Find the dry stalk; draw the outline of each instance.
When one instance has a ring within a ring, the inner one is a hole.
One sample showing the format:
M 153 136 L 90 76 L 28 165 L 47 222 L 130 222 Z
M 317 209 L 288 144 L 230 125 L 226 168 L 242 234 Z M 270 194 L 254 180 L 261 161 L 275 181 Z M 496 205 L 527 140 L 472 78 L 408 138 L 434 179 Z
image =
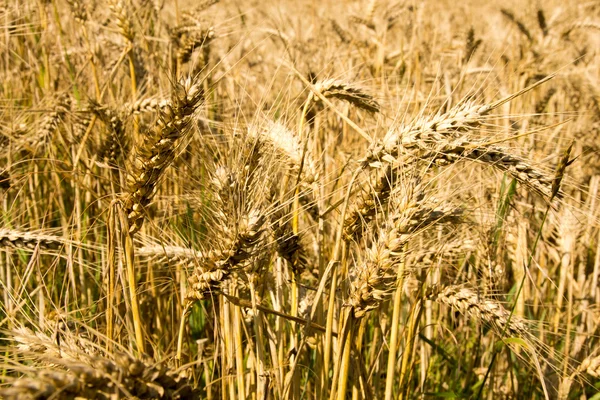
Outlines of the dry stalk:
M 143 224 L 145 211 L 145 207 L 149 205 L 157 191 L 158 184 L 166 169 L 173 161 L 179 147 L 185 139 L 190 131 L 192 117 L 203 97 L 203 92 L 201 88 L 190 80 L 186 80 L 175 85 L 172 95 L 171 106 L 161 111 L 158 118 L 150 132 L 149 138 L 142 144 L 137 146 L 134 170 L 128 177 L 129 190 L 123 202 L 123 209 L 126 215 L 122 219 L 121 227 L 128 232 L 123 232 L 124 250 L 135 331 L 138 351 L 143 352 L 145 344 L 137 294 L 136 274 L 134 264 L 135 252 L 133 237 Z M 132 60 L 130 56 L 130 66 Z

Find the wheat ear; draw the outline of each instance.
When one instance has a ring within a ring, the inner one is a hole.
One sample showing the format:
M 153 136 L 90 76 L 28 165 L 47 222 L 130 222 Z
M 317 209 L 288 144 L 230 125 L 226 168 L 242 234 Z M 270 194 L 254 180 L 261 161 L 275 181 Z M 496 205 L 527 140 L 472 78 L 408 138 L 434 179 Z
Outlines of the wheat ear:
M 467 316 L 483 321 L 489 324 L 498 335 L 504 333 L 511 337 L 516 337 L 526 339 L 533 337 L 524 320 L 517 316 L 513 315 L 498 302 L 492 299 L 482 297 L 476 290 L 463 286 L 448 286 L 444 287 L 437 287 L 431 288 L 428 297 L 433 300 L 439 303 L 445 304 L 459 311 Z
M 60 236 L 51 235 L 34 232 L 26 232 L 4 228 L 0 228 L 0 243 L 4 246 L 2 247 L 34 251 L 38 247 L 43 250 L 56 250 L 68 244 L 73 244 L 77 246 L 82 246 L 82 244 L 65 238 Z
M 176 85 L 170 105 L 161 110 L 154 126 L 149 133 L 149 138 L 142 144 L 136 147 L 135 171 L 128 176 L 129 190 L 124 202 L 129 224 L 129 231 L 132 235 L 141 228 L 144 220 L 144 209 L 152 200 L 156 192 L 159 181 L 168 167 L 174 159 L 180 145 L 191 129 L 192 116 L 203 97 L 203 92 L 197 84 L 193 84 L 189 79 Z
M 481 127 L 487 114 L 500 105 L 540 84 L 543 80 L 497 102 L 487 105 L 479 105 L 469 102 L 463 104 L 442 115 L 438 115 L 432 118 L 421 118 L 413 123 L 397 129 L 390 130 L 382 141 L 374 143 L 370 148 L 366 157 L 361 160 L 363 167 L 370 166 L 377 167 L 384 163 L 395 163 L 400 155 L 406 156 L 443 165 L 448 165 L 460 160 L 467 159 L 484 163 L 509 174 L 535 191 L 545 196 L 550 197 L 552 193 L 552 176 L 548 175 L 534 167 L 532 162 L 523 157 L 511 154 L 509 150 L 481 141 L 470 139 L 467 134 Z
M 386 205 L 392 190 L 397 172 L 395 168 L 390 164 L 379 178 L 373 187 L 368 186 L 364 188 L 355 201 L 350 205 L 350 209 L 344 221 L 344 236 L 346 241 L 357 240 L 361 238 L 365 228 L 375 216 L 378 209 L 382 208 Z
M 91 351 L 84 352 L 41 334 L 35 334 L 25 328 L 16 332 L 14 337 L 21 345 L 16 349 L 17 353 L 40 363 L 46 367 L 30 370 L 36 375 L 35 379 L 26 377 L 12 380 L 10 386 L 0 389 L 0 396 L 6 399 L 41 398 L 72 398 L 103 399 L 115 397 L 170 399 L 193 398 L 197 396 L 187 378 L 172 370 L 162 363 L 157 363 L 136 359 L 125 353 L 116 352 L 107 357 Z
M 332 79 L 326 79 L 315 84 L 314 88 L 326 98 L 336 98 L 347 102 L 357 107 L 373 113 L 380 112 L 380 105 L 374 98 L 363 89 L 344 81 Z M 315 102 L 320 102 L 320 98 L 315 98 Z
M 459 213 L 452 208 L 444 207 L 431 208 L 426 201 L 423 186 L 412 183 L 405 186 L 401 196 L 392 200 L 390 204 L 391 211 L 384 227 L 378 231 L 377 239 L 366 252 L 366 261 L 358 264 L 352 275 L 350 294 L 348 305 L 352 307 L 355 318 L 362 318 L 368 311 L 379 307 L 380 303 L 393 293 L 394 285 L 398 278 L 398 266 L 404 264 L 404 253 L 405 245 L 412 235 L 436 223 L 457 222 Z

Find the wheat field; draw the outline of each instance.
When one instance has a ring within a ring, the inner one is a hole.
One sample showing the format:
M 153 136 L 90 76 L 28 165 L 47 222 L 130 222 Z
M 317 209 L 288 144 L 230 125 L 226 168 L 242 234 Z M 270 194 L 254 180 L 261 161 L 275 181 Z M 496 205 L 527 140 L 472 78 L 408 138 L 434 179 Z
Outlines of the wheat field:
M 547 2 L 414 0 L 293 1 L 171 0 L 5 0 L 0 8 L 0 191 L 2 224 L 0 228 L 0 399 L 436 399 L 600 399 L 600 1 L 552 0 Z

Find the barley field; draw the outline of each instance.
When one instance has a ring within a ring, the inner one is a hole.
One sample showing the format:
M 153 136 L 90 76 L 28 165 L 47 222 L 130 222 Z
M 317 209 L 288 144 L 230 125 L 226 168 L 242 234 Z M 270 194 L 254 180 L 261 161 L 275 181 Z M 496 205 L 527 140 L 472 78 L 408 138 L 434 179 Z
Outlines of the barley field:
M 0 398 L 11 399 L 468 399 L 600 399 L 600 1 L 354 0 L 350 1 L 234 0 L 3 0 L 0 9 Z

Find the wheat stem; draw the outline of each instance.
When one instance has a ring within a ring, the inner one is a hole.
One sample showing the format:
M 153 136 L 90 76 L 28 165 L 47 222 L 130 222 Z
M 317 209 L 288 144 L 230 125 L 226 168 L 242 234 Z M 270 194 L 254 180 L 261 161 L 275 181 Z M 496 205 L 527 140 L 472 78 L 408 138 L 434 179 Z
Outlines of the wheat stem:
M 343 331 L 342 339 L 340 345 L 340 350 L 341 360 L 339 370 L 339 378 L 337 386 L 337 400 L 345 400 L 347 396 L 347 386 L 350 368 L 350 358 L 352 350 L 352 345 L 354 341 L 355 326 L 356 320 L 349 308 L 345 313 L 345 323 L 346 327 Z M 332 389 L 331 398 L 333 400 L 335 392 Z
M 390 321 L 391 331 L 389 345 L 387 367 L 385 389 L 385 400 L 391 400 L 393 395 L 394 372 L 396 365 L 396 356 L 399 344 L 398 336 L 399 332 L 400 318 L 402 307 L 402 294 L 405 272 L 405 245 L 403 244 L 400 250 L 398 267 L 397 268 L 397 282 L 395 288 L 393 304 L 393 312 L 391 322 Z

